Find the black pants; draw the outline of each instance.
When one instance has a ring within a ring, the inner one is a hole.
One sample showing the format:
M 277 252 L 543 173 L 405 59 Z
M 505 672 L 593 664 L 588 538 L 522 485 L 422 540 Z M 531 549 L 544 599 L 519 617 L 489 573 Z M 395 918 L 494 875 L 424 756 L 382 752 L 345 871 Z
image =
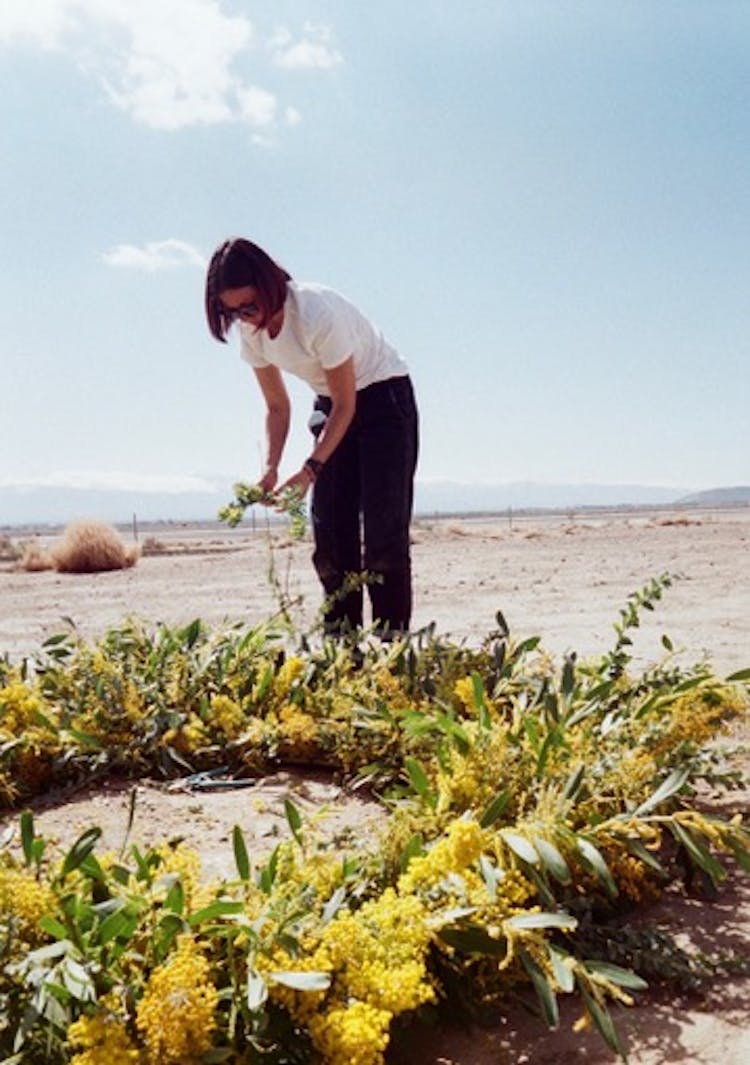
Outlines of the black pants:
M 346 578 L 357 577 L 365 570 L 374 626 L 384 634 L 408 630 L 412 605 L 409 529 L 413 503 L 413 483 L 418 450 L 418 415 L 410 378 L 397 376 L 358 391 L 354 418 L 343 439 L 322 469 L 313 488 L 312 513 L 315 548 L 312 560 L 327 596 L 325 615 L 326 630 L 335 633 L 362 627 L 363 617 L 362 583 L 347 592 Z M 314 408 L 329 414 L 332 400 L 318 395 Z

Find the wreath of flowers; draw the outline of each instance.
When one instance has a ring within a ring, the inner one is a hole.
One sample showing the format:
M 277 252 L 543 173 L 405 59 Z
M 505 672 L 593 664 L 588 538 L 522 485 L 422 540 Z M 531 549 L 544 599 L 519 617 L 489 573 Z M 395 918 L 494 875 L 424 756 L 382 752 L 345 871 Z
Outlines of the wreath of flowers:
M 13 810 L 46 791 L 117 773 L 134 777 L 220 773 L 240 781 L 285 764 L 322 766 L 378 799 L 388 812 L 387 828 L 368 839 L 327 839 L 286 800 L 287 837 L 262 859 L 251 854 L 239 826 L 231 833 L 237 877 L 205 884 L 196 854 L 180 843 L 101 854 L 98 827 L 89 827 L 63 855 L 37 834 L 31 812 L 24 812 L 0 853 L 0 1049 L 9 1060 L 98 1065 L 233 1062 L 322 1062 L 331 1065 L 381 1065 L 395 1029 L 441 1009 L 485 1012 L 528 990 L 549 1025 L 557 1024 L 559 995 L 578 995 L 582 1024 L 593 1023 L 616 1054 L 626 1055 L 607 1003 L 630 1001 L 647 983 L 624 959 L 593 948 L 588 929 L 656 895 L 688 866 L 716 885 L 725 877 L 725 856 L 750 868 L 749 835 L 738 819 L 710 816 L 695 800 L 699 781 L 726 788 L 737 782 L 711 739 L 747 709 L 748 670 L 720 680 L 705 662 L 687 669 L 676 666 L 666 637 L 664 662 L 641 672 L 632 669 L 629 634 L 671 581 L 666 574 L 630 597 L 615 627 L 615 646 L 597 659 L 551 658 L 536 639 L 514 640 L 501 614 L 483 643 L 474 649 L 427 630 L 387 644 L 366 636 L 357 645 L 293 635 L 274 624 L 212 632 L 198 620 L 179 629 L 128 622 L 92 645 L 61 634 L 21 664 L 0 658 L 0 800 Z

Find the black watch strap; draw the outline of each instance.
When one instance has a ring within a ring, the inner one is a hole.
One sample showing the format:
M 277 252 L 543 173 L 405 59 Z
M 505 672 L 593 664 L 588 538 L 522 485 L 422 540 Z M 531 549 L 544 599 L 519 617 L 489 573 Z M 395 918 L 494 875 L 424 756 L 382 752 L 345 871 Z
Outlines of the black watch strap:
M 310 457 L 305 460 L 304 465 L 312 474 L 314 479 L 317 478 L 323 468 L 323 462 L 311 457 Z

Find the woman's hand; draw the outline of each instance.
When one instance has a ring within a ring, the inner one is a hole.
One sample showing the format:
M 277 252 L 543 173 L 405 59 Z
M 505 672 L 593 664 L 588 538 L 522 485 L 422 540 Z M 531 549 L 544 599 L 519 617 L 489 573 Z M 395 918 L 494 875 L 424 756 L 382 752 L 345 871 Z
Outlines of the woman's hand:
M 298 472 L 291 477 L 280 487 L 279 492 L 290 489 L 297 493 L 303 498 L 312 484 L 314 479 L 313 475 L 304 465 Z
M 265 492 L 269 493 L 273 492 L 278 480 L 278 471 L 277 467 L 269 465 L 260 479 L 259 478 L 258 484 Z

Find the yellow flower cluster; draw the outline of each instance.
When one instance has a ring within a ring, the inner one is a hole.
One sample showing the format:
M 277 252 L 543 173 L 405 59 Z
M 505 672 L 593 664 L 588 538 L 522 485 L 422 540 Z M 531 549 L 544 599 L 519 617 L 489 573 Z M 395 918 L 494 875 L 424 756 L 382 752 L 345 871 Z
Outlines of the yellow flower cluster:
M 324 929 L 321 944 L 348 995 L 395 1015 L 413 1009 L 434 998 L 434 991 L 428 981 L 425 960 L 431 934 L 427 921 L 428 914 L 423 902 L 413 895 L 402 895 L 388 887 L 378 899 L 367 902 L 357 912 L 341 914 Z
M 405 893 L 429 888 L 440 882 L 448 873 L 460 873 L 475 862 L 488 846 L 489 840 L 487 832 L 481 828 L 476 821 L 459 819 L 451 824 L 445 836 L 436 843 L 426 854 L 413 858 L 406 871 L 399 880 L 399 891 Z
M 476 711 L 474 683 L 470 677 L 462 677 L 457 680 L 454 686 L 454 693 L 459 701 L 468 712 L 472 713 Z
M 621 893 L 634 902 L 652 901 L 660 895 L 660 890 L 653 873 L 646 864 L 633 855 L 629 853 L 623 844 L 615 848 L 608 847 L 603 851 L 609 870 Z
M 314 1043 L 328 1065 L 382 1065 L 389 1038 L 388 1031 L 392 1014 L 364 1002 L 355 1001 L 345 1006 L 336 1007 L 314 1017 L 310 1023 L 310 1031 Z
M 319 751 L 318 729 L 316 720 L 310 715 L 300 710 L 293 704 L 286 704 L 279 712 L 279 731 L 282 749 L 282 753 L 291 758 L 300 759 L 311 757 Z
M 242 733 L 245 716 L 240 706 L 232 699 L 226 695 L 216 694 L 211 697 L 210 704 L 210 726 L 215 730 L 221 733 L 228 740 L 236 739 Z
M 722 723 L 742 712 L 744 705 L 742 698 L 728 687 L 717 690 L 713 689 L 689 692 L 675 700 L 669 708 L 668 726 L 653 748 L 653 753 L 657 757 L 667 754 L 681 743 L 692 743 L 699 746 L 722 731 Z
M 68 1028 L 67 1037 L 70 1047 L 79 1049 L 70 1060 L 70 1065 L 138 1065 L 141 1055 L 131 1042 L 122 1022 L 105 1006 L 97 1015 L 81 1017 Z
M 0 740 L 4 741 L 17 737 L 30 727 L 39 723 L 37 715 L 44 709 L 45 717 L 54 723 L 54 712 L 50 707 L 44 706 L 40 697 L 19 678 L 0 688 Z
M 150 1065 L 191 1065 L 211 1048 L 215 1024 L 215 1011 L 219 995 L 210 979 L 208 962 L 190 935 L 179 936 L 177 951 L 151 973 L 144 995 L 137 1007 L 136 1023 L 146 1045 Z
M 282 698 L 287 696 L 295 680 L 300 676 L 304 669 L 304 662 L 301 658 L 294 656 L 289 656 L 283 663 L 279 669 L 274 680 L 274 693 Z
M 14 922 L 17 932 L 26 943 L 33 945 L 42 939 L 42 932 L 37 928 L 40 918 L 54 909 L 55 897 L 51 888 L 46 884 L 40 882 L 27 871 L 7 866 L 0 866 L 0 924 L 6 924 L 10 919 Z
M 163 736 L 163 741 L 165 745 L 173 746 L 182 753 L 190 753 L 208 744 L 209 738 L 204 725 L 198 715 L 193 713 L 188 718 L 186 722 L 177 729 L 168 729 Z
M 515 791 L 514 761 L 517 757 L 517 750 L 508 743 L 506 730 L 499 723 L 495 724 L 491 733 L 478 742 L 476 722 L 463 726 L 473 741 L 468 751 L 462 753 L 455 749 L 451 750 L 448 764 L 439 768 L 437 782 L 440 811 L 452 810 L 457 812 L 484 808 L 494 797 L 498 789 L 497 780 L 502 780 L 505 786 Z

